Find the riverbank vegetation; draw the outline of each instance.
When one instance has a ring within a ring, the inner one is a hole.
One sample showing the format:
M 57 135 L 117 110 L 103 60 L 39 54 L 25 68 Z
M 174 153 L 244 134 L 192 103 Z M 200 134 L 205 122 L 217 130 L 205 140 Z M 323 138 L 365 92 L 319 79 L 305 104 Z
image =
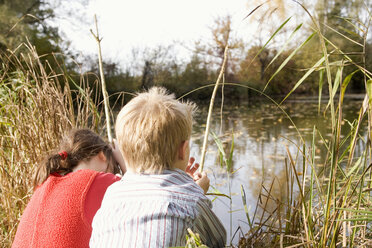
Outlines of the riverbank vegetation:
M 295 155 L 287 148 L 285 163 L 286 184 L 280 186 L 283 190 L 279 197 L 272 192 L 273 185 L 280 182 L 274 178 L 271 185 L 263 185 L 252 217 L 245 207 L 250 231 L 240 238 L 239 247 L 366 247 L 372 246 L 372 211 L 371 193 L 372 180 L 371 147 L 370 143 L 371 133 L 372 74 L 366 67 L 366 46 L 372 20 L 372 16 L 370 10 L 364 22 L 355 22 L 357 19 L 339 18 L 349 24 L 342 29 L 348 34 L 343 34 L 312 16 L 306 7 L 299 3 L 313 23 L 313 29 L 322 55 L 318 57 L 318 61 L 308 70 L 279 103 L 273 102 L 279 107 L 296 88 L 303 84 L 306 78 L 314 71 L 319 71 L 320 76 L 319 85 L 319 111 L 329 120 L 332 131 L 331 139 L 324 139 L 324 135 L 314 125 L 312 142 L 307 144 L 297 129 L 300 142 L 292 141 L 297 148 Z M 343 118 L 343 102 L 345 94 L 351 90 L 350 82 L 359 70 L 361 74 L 358 78 L 366 93 L 363 103 L 359 107 L 359 117 L 351 122 L 346 122 Z M 315 167 L 315 149 L 326 149 L 327 155 L 320 170 Z M 322 89 L 323 83 L 328 86 L 328 103 L 324 109 L 320 108 L 320 100 L 324 93 Z M 342 45 L 349 42 L 359 45 L 360 52 L 352 52 Z M 332 31 L 341 36 L 343 41 L 333 42 L 330 38 Z M 358 39 L 350 37 L 356 34 L 349 29 L 360 25 Z M 357 154 L 355 148 L 357 143 L 362 143 L 365 148 L 361 153 Z M 368 125 L 367 135 L 360 135 L 361 125 Z M 267 82 L 265 87 L 270 83 L 273 76 L 280 72 L 285 60 L 279 68 Z M 316 144 L 315 139 L 323 139 L 322 147 Z M 340 134 L 345 129 L 350 130 L 345 137 Z M 245 206 L 245 194 L 242 187 L 242 198 Z M 305 42 L 310 40 L 310 36 Z M 290 115 L 286 116 L 291 119 Z
M 282 111 L 280 103 L 293 93 L 312 93 L 318 96 L 319 102 L 324 98 L 328 98 L 328 105 L 323 109 L 319 103 L 319 113 L 329 120 L 332 132 L 328 139 L 314 125 L 312 143 L 306 143 L 298 129 L 299 141 L 291 141 L 297 148 L 296 154 L 287 149 L 285 164 L 286 185 L 280 185 L 284 193 L 279 196 L 272 191 L 275 180 L 269 185 L 263 184 L 254 211 L 250 211 L 245 200 L 245 190 L 242 186 L 242 203 L 250 230 L 240 235 L 239 247 L 367 247 L 372 245 L 372 174 L 371 155 L 372 99 L 371 6 L 362 1 L 319 1 L 315 14 L 299 3 L 300 9 L 307 19 L 290 30 L 285 42 L 281 47 L 271 46 L 277 37 L 288 28 L 291 18 L 287 19 L 276 27 L 267 41 L 248 46 L 231 34 L 229 17 L 219 18 L 212 29 L 213 44 L 196 44 L 194 53 L 186 65 L 180 65 L 172 56 L 171 46 L 146 51 L 146 59 L 137 63 L 138 68 L 119 69 L 116 63 L 104 63 L 108 91 L 111 95 L 111 109 L 115 104 L 122 105 L 127 96 L 116 92 L 131 92 L 154 85 L 163 85 L 181 97 L 184 93 L 191 92 L 188 96 L 193 99 L 208 100 L 214 87 L 204 87 L 215 81 L 221 68 L 225 47 L 229 47 L 222 85 L 224 96 L 248 97 L 252 93 L 269 99 Z M 33 169 L 43 155 L 54 147 L 65 130 L 75 127 L 88 127 L 104 135 L 105 126 L 99 82 L 96 72 L 98 67 L 81 74 L 77 72 L 81 66 L 74 64 L 65 56 L 58 53 L 50 53 L 61 49 L 47 35 L 43 38 L 50 42 L 51 49 L 46 56 L 36 40 L 44 36 L 36 35 L 40 31 L 32 22 L 19 29 L 35 34 L 35 39 L 12 48 L 7 38 L 14 33 L 1 36 L 0 99 L 0 186 L 1 191 L 0 204 L 0 242 L 6 247 L 10 245 L 14 236 L 19 218 L 33 191 L 31 180 Z M 366 95 L 360 107 L 358 118 L 352 121 L 343 121 L 343 102 L 345 94 L 356 92 Z M 227 151 L 220 145 L 221 163 L 227 167 L 233 158 L 233 142 Z M 315 164 L 315 149 L 324 149 L 328 152 L 320 170 Z M 301 42 L 291 48 L 290 44 L 299 32 Z M 256 14 L 267 5 L 258 5 L 257 9 L 249 14 L 248 19 Z M 357 143 L 362 143 L 365 149 L 357 154 L 355 149 Z M 369 126 L 366 136 L 359 133 L 363 125 Z M 21 5 L 13 5 L 9 3 L 0 7 L 19 9 Z M 279 102 L 271 100 L 271 95 L 283 95 Z M 321 148 L 314 140 L 323 140 Z M 347 129 L 346 136 L 339 135 Z M 41 16 L 44 12 L 34 12 Z M 288 119 L 292 116 L 285 112 Z M 227 168 L 227 173 L 233 173 Z

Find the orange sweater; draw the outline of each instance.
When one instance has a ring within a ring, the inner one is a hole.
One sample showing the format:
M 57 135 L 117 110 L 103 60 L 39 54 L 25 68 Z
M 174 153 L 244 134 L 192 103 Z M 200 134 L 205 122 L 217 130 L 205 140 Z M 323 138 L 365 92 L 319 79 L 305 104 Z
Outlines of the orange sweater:
M 41 247 L 45 248 L 70 247 L 89 247 L 89 241 L 92 230 L 90 221 L 92 220 L 87 218 L 85 209 L 85 200 L 93 181 L 100 172 L 89 170 L 81 170 L 64 176 L 50 175 L 46 181 L 36 189 L 21 218 L 12 247 L 14 248 L 23 247 Z M 102 194 L 97 200 L 101 201 L 105 190 L 105 188 Z

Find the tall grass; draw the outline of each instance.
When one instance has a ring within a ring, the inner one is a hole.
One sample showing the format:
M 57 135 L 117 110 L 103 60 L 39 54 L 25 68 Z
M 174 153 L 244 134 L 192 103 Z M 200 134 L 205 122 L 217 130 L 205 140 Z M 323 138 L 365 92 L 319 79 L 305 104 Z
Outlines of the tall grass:
M 313 140 L 310 145 L 306 143 L 300 133 L 300 143 L 292 142 L 297 148 L 297 154 L 291 154 L 288 147 L 285 162 L 286 181 L 284 199 L 276 196 L 272 191 L 275 180 L 268 187 L 263 184 L 253 216 L 250 216 L 247 208 L 244 187 L 242 187 L 242 199 L 250 230 L 239 242 L 239 247 L 372 247 L 372 159 L 371 134 L 372 122 L 372 73 L 367 70 L 365 63 L 367 37 L 372 19 L 371 11 L 367 11 L 370 19 L 365 23 L 360 25 L 362 44 L 345 35 L 341 37 L 361 46 L 362 64 L 358 63 L 323 35 L 319 23 L 301 3 L 295 1 L 301 6 L 312 22 L 314 31 L 297 49 L 296 48 L 280 66 L 264 87 L 264 91 L 272 79 L 301 48 L 305 45 L 315 36 L 319 39 L 322 55 L 313 67 L 309 68 L 306 72 L 279 104 L 274 102 L 278 107 L 313 73 L 319 70 L 321 79 L 319 83 L 319 111 L 322 94 L 323 76 L 325 72 L 329 101 L 323 112 L 330 121 L 332 131 L 330 140 L 324 140 L 322 135 L 314 125 Z M 365 97 L 359 111 L 359 118 L 344 125 L 343 114 L 343 102 L 350 80 L 358 70 L 364 74 Z M 315 164 L 316 139 L 323 139 L 324 147 L 328 153 L 323 163 L 322 170 L 317 170 Z M 270 40 L 286 25 L 288 18 L 269 39 L 255 57 L 267 46 Z M 358 141 L 364 144 L 365 150 L 360 154 L 355 154 L 355 148 Z M 226 155 L 219 143 L 218 137 L 214 136 L 215 141 L 221 156 L 226 160 Z M 344 70 L 348 64 L 356 67 L 356 71 L 345 76 Z M 362 125 L 367 122 L 368 128 L 367 136 L 363 137 L 359 132 Z M 343 139 L 341 133 L 345 129 L 350 131 Z M 335 52 L 341 55 L 337 60 L 331 57 Z M 225 86 L 232 85 L 243 87 L 250 87 L 225 82 Z M 213 109 L 213 95 L 209 112 Z M 209 116 L 206 125 L 209 129 Z M 214 87 L 218 88 L 218 80 Z M 267 207 L 274 205 L 274 209 Z M 327 27 L 335 32 L 333 28 Z
M 88 84 L 82 76 L 77 84 L 68 74 L 64 73 L 63 65 L 59 68 L 60 72 L 53 71 L 47 61 L 42 62 L 42 60 L 30 44 L 23 44 L 26 48 L 27 53 L 20 53 L 9 51 L 0 55 L 1 66 L 0 71 L 0 135 L 1 139 L 0 160 L 0 243 L 5 247 L 10 246 L 16 231 L 18 221 L 29 199 L 33 192 L 32 177 L 35 166 L 46 153 L 57 146 L 62 135 L 75 127 L 88 127 L 98 131 L 103 130 L 98 98 L 94 84 Z M 71 83 L 75 89 L 69 88 Z
M 312 144 L 308 144 L 301 138 L 300 143 L 292 142 L 297 148 L 298 154 L 293 155 L 287 147 L 286 169 L 287 181 L 284 201 L 271 192 L 275 179 L 269 187 L 262 185 L 253 217 L 250 217 L 246 207 L 247 221 L 250 226 L 250 231 L 239 241 L 239 247 L 372 247 L 372 199 L 371 192 L 372 176 L 371 149 L 372 87 L 371 72 L 365 69 L 365 65 L 352 60 L 348 55 L 324 36 L 317 21 L 304 6 L 300 4 L 311 19 L 315 33 L 311 34 L 299 47 L 300 48 L 316 34 L 322 50 L 322 56 L 314 66 L 310 68 L 281 102 L 284 102 L 297 87 L 302 84 L 309 75 L 317 70 L 325 73 L 328 86 L 329 101 L 324 113 L 330 121 L 332 132 L 330 140 L 324 140 L 323 135 L 314 127 Z M 364 75 L 365 95 L 364 101 L 360 107 L 358 119 L 343 125 L 343 102 L 347 87 L 352 77 L 357 71 L 361 71 Z M 318 171 L 315 166 L 315 159 L 316 139 L 323 139 L 327 155 L 323 163 L 323 170 Z M 371 14 L 368 21 L 360 30 L 362 34 L 362 61 L 365 61 L 365 49 L 368 31 L 372 20 Z M 343 72 L 346 64 L 354 65 L 357 70 L 345 76 Z M 366 148 L 362 154 L 355 154 L 355 147 L 358 142 L 362 142 Z M 359 132 L 363 123 L 368 125 L 368 132 L 365 138 Z M 340 60 L 330 60 L 333 50 L 342 55 Z M 343 139 L 341 134 L 344 129 L 351 131 Z M 286 59 L 273 76 L 283 68 L 288 59 Z M 242 187 L 243 204 L 245 205 L 245 193 Z M 275 205 L 274 209 L 268 207 L 268 201 Z M 295 49 L 290 58 L 299 50 Z M 255 214 L 261 212 L 260 217 Z M 349 40 L 352 38 L 343 36 Z

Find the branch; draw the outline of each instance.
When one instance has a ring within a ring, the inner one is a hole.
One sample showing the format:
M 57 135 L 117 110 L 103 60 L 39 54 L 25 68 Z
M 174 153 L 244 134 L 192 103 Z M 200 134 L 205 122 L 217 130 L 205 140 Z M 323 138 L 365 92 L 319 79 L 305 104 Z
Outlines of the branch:
M 101 42 L 102 38 L 99 37 L 98 27 L 96 15 L 94 17 L 96 28 L 96 35 L 91 29 L 90 31 L 97 42 L 98 48 L 99 67 L 101 80 L 102 86 L 102 92 L 104 100 L 104 106 L 106 119 L 106 123 L 108 139 L 109 142 L 112 143 L 111 125 L 109 109 L 109 103 L 105 80 L 104 76 L 102 59 L 101 48 Z

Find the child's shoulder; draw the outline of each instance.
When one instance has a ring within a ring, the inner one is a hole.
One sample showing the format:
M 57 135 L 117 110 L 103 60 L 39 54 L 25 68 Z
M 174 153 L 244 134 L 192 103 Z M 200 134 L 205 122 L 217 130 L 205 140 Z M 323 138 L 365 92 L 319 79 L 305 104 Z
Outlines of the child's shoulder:
M 169 199 L 176 198 L 181 200 L 183 199 L 189 201 L 203 200 L 207 199 L 204 194 L 203 190 L 195 183 L 191 177 L 181 170 L 166 170 L 158 174 L 146 174 L 127 172 L 120 181 L 113 183 L 109 188 L 106 194 L 128 198 L 133 197 L 139 198 L 148 196 L 155 197 L 168 197 Z

